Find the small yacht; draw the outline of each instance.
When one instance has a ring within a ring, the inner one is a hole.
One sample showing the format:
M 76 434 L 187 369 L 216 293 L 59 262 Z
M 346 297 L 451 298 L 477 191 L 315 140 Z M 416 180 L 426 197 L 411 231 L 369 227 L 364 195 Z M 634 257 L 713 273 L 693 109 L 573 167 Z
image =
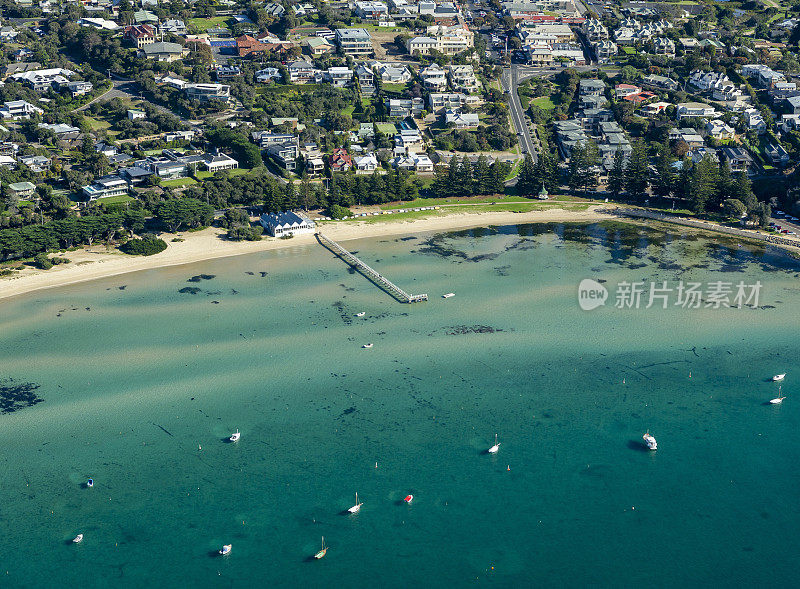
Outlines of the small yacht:
M 413 500 L 414 497 L 411 493 L 404 498 L 404 501 L 408 504 L 410 504 Z
M 365 312 L 360 312 L 355 314 L 355 317 L 361 317 L 365 316 Z
M 363 347 L 361 348 L 368 349 L 373 347 L 373 343 L 368 343 L 361 346 Z
M 786 397 L 781 395 L 781 387 L 779 387 L 779 392 L 778 397 L 774 398 L 770 400 L 770 404 L 781 404 L 782 402 Z
M 496 433 L 495 440 L 495 444 L 491 447 L 488 449 L 488 453 L 492 454 L 496 454 L 499 450 L 499 446 L 500 444 L 498 441 L 498 436 Z
M 241 435 L 238 429 L 237 429 L 235 433 L 234 433 L 229 437 L 229 441 L 232 442 L 238 442 L 241 436 Z
M 223 555 L 228 555 L 231 551 L 232 547 L 231 543 L 227 545 L 223 545 L 223 547 L 219 550 L 219 554 L 225 556 Z
M 87 482 L 87 487 L 91 488 L 92 486 L 93 488 L 94 483 L 93 479 L 89 478 Z
M 355 500 L 355 505 L 354 505 L 348 509 L 348 512 L 354 514 L 359 512 L 363 503 L 359 503 L 358 498 L 357 492 L 356 491 Z
M 83 534 L 79 534 L 71 541 L 74 543 L 79 543 L 83 541 L 84 535 Z
M 772 377 L 772 381 L 777 382 L 784 380 L 784 379 L 786 375 L 785 373 L 781 374 L 778 374 Z
M 443 295 L 442 294 L 442 298 L 446 298 L 444 299 L 450 298 L 455 296 L 455 293 L 449 292 L 451 293 L 447 293 Z
M 649 434 L 649 430 L 643 435 L 643 439 L 646 445 L 649 450 L 657 450 L 657 443 L 655 437 Z
M 323 558 L 326 554 L 328 549 L 325 545 L 324 542 L 324 535 L 322 538 L 322 546 L 321 550 L 317 552 L 314 556 L 315 559 L 319 559 Z

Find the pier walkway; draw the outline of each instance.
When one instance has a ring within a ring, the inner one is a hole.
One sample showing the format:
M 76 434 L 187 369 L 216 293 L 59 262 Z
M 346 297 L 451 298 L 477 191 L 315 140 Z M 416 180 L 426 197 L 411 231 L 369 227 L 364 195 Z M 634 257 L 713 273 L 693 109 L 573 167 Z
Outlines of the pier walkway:
M 410 303 L 428 300 L 428 294 L 420 294 L 414 295 L 406 292 L 384 277 L 336 242 L 317 231 L 316 236 L 321 245 L 325 247 L 383 290 L 399 301 L 405 303 Z

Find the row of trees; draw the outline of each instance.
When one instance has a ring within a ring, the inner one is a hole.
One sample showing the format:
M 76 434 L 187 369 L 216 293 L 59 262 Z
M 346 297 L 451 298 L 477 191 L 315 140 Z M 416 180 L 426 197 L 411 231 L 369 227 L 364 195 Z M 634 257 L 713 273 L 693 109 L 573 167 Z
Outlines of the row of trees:
M 440 198 L 477 195 L 502 194 L 505 188 L 504 182 L 511 169 L 511 165 L 498 161 L 488 164 L 488 160 L 484 155 L 480 155 L 474 166 L 465 155 L 460 161 L 455 155 L 451 158 L 447 167 L 436 167 L 434 180 L 431 186 L 432 195 Z

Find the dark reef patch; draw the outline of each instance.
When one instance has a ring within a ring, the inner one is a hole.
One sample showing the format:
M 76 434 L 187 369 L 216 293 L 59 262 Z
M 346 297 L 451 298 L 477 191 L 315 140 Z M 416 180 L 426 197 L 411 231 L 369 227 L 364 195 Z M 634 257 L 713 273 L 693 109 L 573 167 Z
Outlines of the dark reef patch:
M 0 414 L 7 414 L 43 402 L 43 399 L 38 396 L 35 391 L 40 388 L 40 385 L 33 383 L 16 383 L 13 378 L 0 380 Z

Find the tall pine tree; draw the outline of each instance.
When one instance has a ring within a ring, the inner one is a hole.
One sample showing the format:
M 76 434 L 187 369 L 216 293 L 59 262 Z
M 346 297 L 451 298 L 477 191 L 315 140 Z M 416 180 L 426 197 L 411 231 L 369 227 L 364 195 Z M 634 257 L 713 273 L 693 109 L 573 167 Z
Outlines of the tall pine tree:
M 667 197 L 673 192 L 675 184 L 675 172 L 673 166 L 674 159 L 673 159 L 668 143 L 660 146 L 655 164 L 655 174 L 654 181 L 652 186 L 654 194 L 663 198 Z
M 530 198 L 537 194 L 541 187 L 536 185 L 539 184 L 536 174 L 536 170 L 531 156 L 529 153 L 525 155 L 519 171 L 517 183 L 517 193 L 521 196 Z
M 631 153 L 625 168 L 625 188 L 629 195 L 637 199 L 641 199 L 645 197 L 649 181 L 648 164 L 646 148 L 640 140 L 633 144 Z
M 625 185 L 625 158 L 623 150 L 619 149 L 615 152 L 613 166 L 608 175 L 608 189 L 614 197 L 618 197 L 622 192 Z
M 489 194 L 490 174 L 490 170 L 485 155 L 481 154 L 477 160 L 473 174 L 473 180 L 474 184 L 473 193 L 479 195 Z
M 706 212 L 708 203 L 716 195 L 719 172 L 718 164 L 707 153 L 700 162 L 693 167 L 690 180 L 690 191 L 689 196 L 693 210 L 697 214 L 702 214 Z

